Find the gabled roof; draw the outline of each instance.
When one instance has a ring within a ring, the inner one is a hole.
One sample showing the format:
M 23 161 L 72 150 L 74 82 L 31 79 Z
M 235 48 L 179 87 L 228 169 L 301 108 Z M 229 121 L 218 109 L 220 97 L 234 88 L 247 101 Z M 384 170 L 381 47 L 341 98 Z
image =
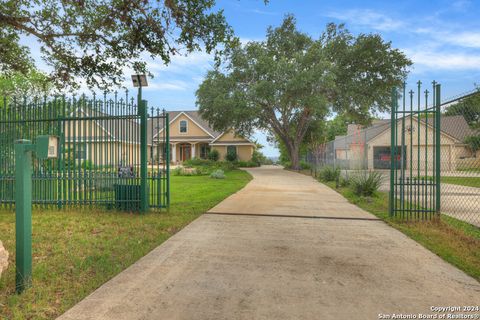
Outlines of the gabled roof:
M 80 112 L 88 116 L 98 118 L 93 120 L 93 121 L 104 133 L 92 131 L 93 132 L 86 132 L 86 134 L 93 136 L 96 134 L 99 137 L 105 138 L 107 136 L 113 141 L 122 141 L 132 143 L 140 143 L 140 135 L 135 133 L 139 131 L 140 123 L 132 118 L 132 119 L 125 118 L 121 119 L 114 118 L 115 116 L 88 107 L 86 108 L 78 108 L 71 113 Z M 78 121 L 86 121 L 79 117 Z M 77 138 L 86 138 L 80 136 Z
M 198 111 L 168 111 L 170 122 L 171 123 L 178 117 L 182 114 L 186 115 L 189 118 L 214 139 L 221 135 L 222 133 L 215 130 L 208 124 L 208 122 L 201 117 Z M 150 140 L 163 130 L 164 125 L 163 120 L 156 121 L 155 119 L 148 119 L 148 130 L 149 134 L 148 135 Z M 153 132 L 153 134 L 150 133 Z
M 338 136 L 334 141 L 334 149 L 347 149 L 352 144 L 361 142 L 363 143 L 367 143 L 385 131 L 390 128 L 390 119 L 384 119 L 380 120 L 376 120 L 370 127 L 355 131 L 351 129 L 350 130 L 355 132 L 344 136 Z M 446 134 L 456 139 L 460 142 L 463 142 L 466 137 L 473 134 L 474 132 L 469 126 L 463 116 L 445 116 L 441 115 L 441 131 Z M 426 122 L 430 127 L 433 123 L 433 118 L 429 118 Z M 426 118 L 420 120 L 425 123 Z
M 223 135 L 229 132 L 230 132 L 231 129 L 225 131 L 219 135 L 213 140 L 212 139 L 211 144 L 226 144 L 224 143 L 233 144 L 245 144 L 245 143 L 254 145 L 254 144 L 250 139 L 243 137 L 242 138 L 247 141 L 218 141 Z
M 467 136 L 473 135 L 475 133 L 473 129 L 471 129 L 464 117 L 461 115 L 457 115 L 453 116 L 441 116 L 441 130 L 455 138 L 461 142 L 463 142 Z M 426 122 L 430 125 L 434 124 L 433 123 L 433 118 L 429 118 Z
M 343 136 L 336 137 L 334 141 L 334 145 L 335 149 L 347 149 L 350 144 L 362 142 L 367 142 L 374 138 L 389 128 L 391 127 L 388 119 L 387 121 L 382 121 L 376 122 L 369 127 L 368 128 L 359 130 L 354 133 Z

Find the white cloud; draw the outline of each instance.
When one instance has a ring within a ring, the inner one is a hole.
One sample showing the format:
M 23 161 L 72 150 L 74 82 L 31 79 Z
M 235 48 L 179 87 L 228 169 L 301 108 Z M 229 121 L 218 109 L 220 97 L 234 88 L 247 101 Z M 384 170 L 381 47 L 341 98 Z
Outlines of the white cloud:
M 189 88 L 188 84 L 183 81 L 180 81 L 176 80 L 178 81 L 162 82 L 156 82 L 150 83 L 148 87 L 145 88 L 145 90 L 160 90 L 179 91 L 184 91 L 188 89 Z
M 144 57 L 147 63 L 149 70 L 153 73 L 165 71 L 172 72 L 179 72 L 179 71 L 183 73 L 188 70 L 189 67 L 206 69 L 211 67 L 213 64 L 213 55 L 202 51 L 198 51 L 186 54 L 172 56 L 169 64 L 164 64 L 163 61 L 153 59 L 148 57 Z
M 480 48 L 480 32 L 459 32 L 461 33 L 456 33 L 444 34 L 443 38 L 445 42 L 445 43 L 457 45 L 464 47 L 471 48 Z
M 414 63 L 413 70 L 416 74 L 429 70 L 461 71 L 468 70 L 480 70 L 480 55 L 476 49 L 480 48 L 480 32 L 474 30 L 464 31 L 466 26 L 459 24 L 452 24 L 435 17 L 428 19 L 428 23 L 417 20 L 411 22 L 408 18 L 404 20 L 397 20 L 387 15 L 368 9 L 354 9 L 339 13 L 331 13 L 329 16 L 352 24 L 379 31 L 388 31 L 397 33 L 402 37 L 408 36 L 409 44 L 402 49 Z M 468 1 L 457 1 L 456 6 L 459 9 L 468 6 Z
M 403 50 L 412 60 L 414 63 L 414 71 L 420 72 L 427 68 L 427 69 L 455 71 L 466 70 L 480 70 L 480 56 L 475 54 L 470 54 L 462 52 L 439 51 L 419 48 L 417 49 L 410 49 L 408 48 Z
M 367 27 L 371 28 L 375 30 L 384 31 L 389 31 L 398 30 L 404 27 L 404 22 L 399 20 L 394 19 L 388 16 L 370 9 L 352 9 L 341 12 L 332 12 L 326 15 L 333 18 L 353 24 Z
M 254 9 L 246 11 L 249 12 L 261 15 L 268 15 L 272 16 L 279 15 L 279 13 L 278 12 L 268 11 L 257 9 Z

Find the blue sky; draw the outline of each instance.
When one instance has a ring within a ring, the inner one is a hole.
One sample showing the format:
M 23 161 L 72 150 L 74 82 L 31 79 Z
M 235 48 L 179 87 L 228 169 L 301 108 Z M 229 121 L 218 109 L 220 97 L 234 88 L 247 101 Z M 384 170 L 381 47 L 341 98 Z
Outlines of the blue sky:
M 247 0 L 223 0 L 218 2 L 217 7 L 223 9 L 228 21 L 242 41 L 263 40 L 267 26 L 279 26 L 285 14 L 292 13 L 296 16 L 298 28 L 316 38 L 321 34 L 328 22 L 344 23 L 352 33 L 380 33 L 384 39 L 392 42 L 393 47 L 401 49 L 414 63 L 408 81 L 412 84 L 419 80 L 426 83 L 436 80 L 442 84 L 442 96 L 446 98 L 474 89 L 474 83 L 480 83 L 480 1 L 455 0 L 429 1 L 356 1 L 350 0 L 318 1 L 271 0 L 266 6 L 263 1 Z M 195 110 L 195 91 L 206 73 L 213 65 L 213 57 L 199 51 L 186 57 L 174 57 L 170 66 L 165 66 L 159 61 L 150 61 L 149 66 L 154 76 L 144 94 L 149 101 L 149 105 L 164 107 L 168 110 Z M 274 147 L 268 145 L 263 134 L 259 133 L 255 137 L 265 146 L 264 153 L 274 157 L 278 152 Z

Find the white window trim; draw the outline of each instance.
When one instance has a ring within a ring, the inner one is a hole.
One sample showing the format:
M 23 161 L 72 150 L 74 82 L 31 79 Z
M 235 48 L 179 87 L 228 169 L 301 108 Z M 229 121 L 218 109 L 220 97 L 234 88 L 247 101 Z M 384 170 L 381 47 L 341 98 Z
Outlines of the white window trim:
M 182 134 L 188 134 L 188 121 L 186 120 L 180 120 L 179 123 L 179 133 Z M 181 131 L 181 126 L 182 128 L 181 123 L 184 121 L 186 124 L 186 131 L 184 132 Z

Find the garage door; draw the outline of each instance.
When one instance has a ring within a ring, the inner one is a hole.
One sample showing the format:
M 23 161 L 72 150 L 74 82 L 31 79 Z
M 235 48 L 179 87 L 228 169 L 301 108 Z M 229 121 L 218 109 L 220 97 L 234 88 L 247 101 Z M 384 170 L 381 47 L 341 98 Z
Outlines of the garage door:
M 429 146 L 420 146 L 420 149 L 416 146 L 412 147 L 413 169 L 425 170 L 425 166 L 426 162 L 430 164 L 426 166 L 431 169 L 433 166 L 432 164 L 434 160 L 434 151 L 433 147 Z M 440 148 L 440 171 L 448 171 L 452 170 L 453 166 L 450 155 L 451 150 L 449 145 L 442 145 Z M 410 150 L 407 150 L 407 164 L 410 159 Z M 417 161 L 419 153 L 420 155 L 420 161 Z

